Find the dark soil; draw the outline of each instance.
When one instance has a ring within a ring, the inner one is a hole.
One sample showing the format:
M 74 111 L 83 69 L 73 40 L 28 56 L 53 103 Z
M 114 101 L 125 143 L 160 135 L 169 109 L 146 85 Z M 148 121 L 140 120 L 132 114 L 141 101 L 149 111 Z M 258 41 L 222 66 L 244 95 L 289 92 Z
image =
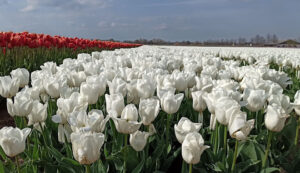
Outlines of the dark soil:
M 13 118 L 8 114 L 6 106 L 6 101 L 2 101 L 1 103 L 0 101 L 0 129 L 5 126 L 15 126 Z

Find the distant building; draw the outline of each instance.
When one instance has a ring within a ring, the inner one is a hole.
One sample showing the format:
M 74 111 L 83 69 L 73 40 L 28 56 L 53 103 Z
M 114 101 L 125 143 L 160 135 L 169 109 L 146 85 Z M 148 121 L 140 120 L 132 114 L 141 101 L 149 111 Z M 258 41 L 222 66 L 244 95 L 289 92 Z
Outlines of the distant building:
M 276 45 L 278 47 L 296 47 L 300 48 L 300 43 L 294 40 L 288 40 L 281 42 Z

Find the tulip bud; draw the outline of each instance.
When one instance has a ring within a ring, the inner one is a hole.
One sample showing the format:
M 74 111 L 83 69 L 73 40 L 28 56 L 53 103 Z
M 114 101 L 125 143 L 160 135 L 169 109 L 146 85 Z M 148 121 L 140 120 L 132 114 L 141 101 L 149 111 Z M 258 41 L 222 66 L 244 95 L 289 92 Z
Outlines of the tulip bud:
M 71 138 L 73 154 L 74 157 L 80 164 L 89 165 L 93 163 L 99 159 L 100 155 L 100 150 L 104 142 L 105 136 L 101 133 L 93 133 L 89 132 L 85 133 L 76 132 L 71 134 Z
M 193 109 L 198 112 L 201 112 L 205 110 L 206 108 L 206 104 L 203 98 L 203 94 L 206 92 L 200 91 L 195 91 L 197 92 L 192 92 L 193 105 Z
M 2 148 L 7 156 L 12 157 L 16 156 L 21 153 L 24 152 L 25 148 L 25 142 L 27 137 L 31 131 L 31 129 L 29 128 L 25 128 L 21 130 L 19 128 L 7 127 L 3 127 L 0 131 L 0 144 Z
M 160 110 L 160 106 L 159 101 L 158 99 L 151 98 L 149 99 L 143 99 L 140 101 L 139 108 L 139 113 L 141 117 L 143 125 L 149 125 L 154 121 L 158 114 Z
M 266 126 L 268 130 L 275 132 L 280 132 L 284 127 L 286 119 L 289 117 L 289 114 L 286 114 L 285 110 L 279 105 L 275 104 L 271 104 L 273 105 L 268 105 L 265 117 L 265 126 Z
M 244 91 L 243 100 L 248 102 L 248 105 L 247 103 L 246 108 L 253 112 L 256 112 L 263 108 L 264 105 L 266 101 L 267 97 L 264 90 L 254 90 L 246 88 Z
M 138 151 L 142 151 L 146 145 L 147 144 L 147 140 L 150 135 L 149 132 L 145 132 L 137 131 L 132 134 L 130 134 L 130 141 L 129 139 L 130 144 L 133 148 L 134 150 Z
M 33 106 L 31 112 L 28 116 L 29 121 L 28 122 L 28 126 L 33 125 L 37 123 L 41 123 L 44 122 L 47 118 L 47 111 L 48 103 L 44 104 L 41 104 L 38 100 L 34 100 L 36 101 L 33 101 Z
M 5 77 L 0 77 L 0 94 L 1 96 L 6 98 L 10 98 L 14 96 L 15 96 L 19 89 L 20 84 L 20 80 L 17 78 L 12 78 L 9 76 L 3 76 Z

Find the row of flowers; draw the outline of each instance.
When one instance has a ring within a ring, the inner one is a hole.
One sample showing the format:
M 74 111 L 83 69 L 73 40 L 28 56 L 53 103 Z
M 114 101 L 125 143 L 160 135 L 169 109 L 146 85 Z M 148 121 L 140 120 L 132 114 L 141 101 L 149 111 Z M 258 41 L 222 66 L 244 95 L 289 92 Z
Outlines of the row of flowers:
M 77 160 L 79 164 L 86 165 L 86 172 L 90 171 L 90 165 L 97 165 L 103 170 L 113 172 L 120 171 L 144 172 L 167 171 L 168 166 L 176 167 L 175 161 L 180 150 L 183 160 L 189 165 L 189 169 L 182 161 L 182 171 L 229 172 L 271 170 L 278 170 L 279 163 L 272 161 L 281 156 L 273 146 L 282 145 L 279 151 L 286 148 L 291 149 L 298 145 L 298 138 L 299 122 L 292 130 L 295 134 L 289 144 L 281 144 L 278 135 L 286 126 L 286 120 L 293 120 L 300 115 L 300 87 L 291 89 L 292 79 L 283 71 L 276 71 L 263 61 L 257 60 L 255 64 L 245 65 L 239 59 L 233 60 L 225 60 L 207 52 L 196 54 L 197 49 L 184 48 L 154 47 L 144 46 L 136 49 L 122 49 L 111 52 L 106 51 L 89 54 L 79 54 L 77 59 L 65 59 L 61 65 L 52 62 L 48 62 L 41 66 L 41 70 L 34 71 L 30 74 L 26 69 L 17 69 L 12 71 L 9 76 L 0 77 L 0 96 L 7 98 L 7 108 L 10 115 L 14 117 L 19 128 L 5 127 L 0 130 L 0 144 L 6 155 L 13 157 L 25 152 L 30 153 L 30 148 L 36 146 L 34 141 L 40 140 L 40 149 L 48 150 L 49 146 L 63 153 L 63 157 Z M 34 159 L 29 158 L 28 164 L 41 171 L 47 168 L 35 165 Z M 295 103 L 290 102 L 290 97 L 284 94 L 288 90 L 292 90 L 292 98 Z M 247 153 L 249 147 L 255 148 L 252 152 L 262 149 L 262 153 Z M 73 156 L 68 155 L 68 147 L 71 143 Z M 26 150 L 25 141 L 28 134 L 30 139 Z M 49 134 L 56 135 L 57 139 L 49 138 Z M 104 159 L 99 155 L 104 152 Z M 69 161 L 76 167 L 77 163 Z M 123 163 L 118 164 L 122 159 Z M 113 163 L 109 162 L 112 158 Z
M 6 32 L 0 32 L 0 47 L 2 47 L 3 52 L 5 55 L 6 48 L 10 49 L 16 47 L 23 47 L 36 48 L 40 47 L 51 48 L 57 47 L 55 48 L 63 48 L 82 49 L 91 48 L 95 47 L 104 49 L 127 48 L 136 47 L 141 45 L 137 44 L 134 44 L 115 42 L 108 41 L 92 40 L 80 38 L 75 37 L 75 38 L 66 37 L 60 36 L 52 36 L 45 34 L 40 34 L 25 32 L 20 33 Z

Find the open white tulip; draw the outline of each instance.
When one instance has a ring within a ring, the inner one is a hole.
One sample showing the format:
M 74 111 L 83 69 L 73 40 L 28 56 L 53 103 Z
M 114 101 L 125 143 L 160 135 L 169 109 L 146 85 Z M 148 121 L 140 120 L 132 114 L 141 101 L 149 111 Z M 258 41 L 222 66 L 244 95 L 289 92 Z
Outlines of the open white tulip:
M 146 145 L 147 144 L 147 140 L 150 135 L 150 133 L 149 132 L 145 132 L 137 131 L 132 134 L 130 134 L 130 138 L 129 140 L 130 144 L 135 151 L 142 151 Z
M 286 119 L 290 116 L 290 115 L 286 113 L 284 109 L 279 105 L 275 104 L 271 104 L 273 105 L 268 105 L 265 117 L 265 126 L 266 126 L 268 130 L 275 132 L 280 132 L 284 127 Z
M 197 132 L 201 129 L 202 125 L 201 123 L 195 123 L 191 122 L 188 118 L 184 117 L 182 117 L 178 123 L 174 125 L 175 133 L 177 139 L 179 143 L 182 143 L 184 140 L 187 134 L 191 133 L 192 132 Z
M 18 78 L 20 82 L 20 87 L 22 87 L 22 88 L 26 86 L 24 85 L 28 85 L 29 81 L 29 77 L 30 75 L 28 70 L 24 68 L 17 68 L 19 69 L 12 70 L 10 74 L 11 74 L 12 78 Z
M 68 116 L 68 121 L 71 126 L 71 127 L 74 132 L 84 131 L 101 132 L 102 134 L 103 130 L 104 132 L 105 126 L 110 117 L 108 115 L 105 119 L 101 110 L 97 110 L 93 109 L 87 115 L 86 111 L 76 111 L 70 114 L 69 118 Z
M 109 87 L 109 91 L 110 95 L 120 93 L 123 95 L 124 98 L 126 95 L 127 90 L 126 89 L 126 82 L 120 78 L 115 78 L 110 82 L 111 81 L 107 81 L 107 83 Z
M 112 111 L 116 111 L 117 115 L 118 118 L 121 115 L 122 111 L 124 108 L 125 107 L 124 103 L 124 99 L 122 94 L 118 93 L 116 94 L 109 95 L 107 94 L 105 95 L 106 105 L 106 110 L 109 114 Z
M 83 133 L 79 132 L 75 132 L 71 134 L 71 138 L 73 154 L 74 157 L 80 164 L 89 165 L 93 163 L 99 159 L 100 155 L 100 150 L 104 142 L 105 136 L 101 133 L 93 133 L 89 132 Z
M 177 112 L 178 111 L 184 96 L 184 95 L 185 94 L 181 93 L 175 95 L 171 92 L 168 92 L 164 94 L 161 99 L 161 104 L 162 110 L 169 114 L 173 114 Z
M 84 82 L 86 79 L 86 75 L 84 71 L 77 72 L 75 71 L 71 71 L 68 73 L 67 84 L 71 87 L 79 87 L 83 81 Z
M 29 94 L 24 91 L 23 92 L 19 92 L 14 98 L 14 102 L 11 98 L 7 98 L 7 108 L 8 112 L 12 117 L 15 116 L 25 117 L 25 116 L 29 115 L 32 110 L 33 104 L 32 106 L 33 102 Z
M 231 114 L 231 110 L 240 110 L 240 106 L 238 102 L 229 97 L 220 97 L 215 104 L 217 105 L 215 109 L 215 114 L 216 118 L 219 123 L 224 125 L 228 125 L 230 118 Z
M 138 79 L 137 82 L 137 86 L 138 96 L 142 99 L 144 99 L 149 98 L 153 96 L 156 88 L 156 86 L 154 82 L 150 77 L 146 76 L 145 75 L 142 79 Z
M 19 128 L 7 127 L 3 127 L 0 131 L 0 145 L 4 151 L 7 156 L 12 157 L 16 156 L 21 153 L 24 152 L 25 148 L 25 142 L 28 135 L 30 134 L 31 130 L 30 128 L 25 128 L 21 130 Z
M 3 76 L 5 77 L 0 77 L 0 94 L 1 96 L 6 98 L 10 98 L 14 96 L 15 96 L 19 89 L 20 84 L 20 80 L 17 78 L 12 78 L 9 76 Z
M 151 99 L 141 99 L 140 103 L 139 104 L 139 114 L 141 118 L 143 124 L 145 125 L 149 125 L 154 121 L 158 114 L 160 110 L 160 107 L 159 100 L 154 98 L 149 98 Z
M 185 162 L 186 162 L 189 164 L 196 164 L 200 162 L 200 158 L 204 150 L 205 150 L 210 147 L 205 145 L 204 146 L 204 141 L 202 137 L 199 133 L 195 132 L 194 132 L 187 134 L 182 144 L 182 156 Z
M 43 104 L 41 103 L 37 100 L 33 101 L 33 106 L 31 112 L 28 116 L 29 121 L 28 122 L 28 126 L 40 123 L 44 123 L 42 122 L 46 121 L 47 117 L 47 111 L 48 103 Z
M 247 115 L 246 113 L 239 110 L 239 109 L 235 109 L 231 111 L 230 121 L 228 125 L 229 129 L 229 132 L 232 138 L 234 138 L 237 140 L 246 140 L 251 130 L 253 129 L 255 120 L 253 119 L 247 121 Z
M 116 115 L 113 114 L 117 114 L 116 111 L 114 111 L 110 112 L 110 115 L 113 120 L 117 130 L 120 133 L 127 134 L 131 134 L 138 130 L 140 127 L 142 123 L 137 121 L 138 119 L 138 113 L 136 108 L 134 105 L 130 104 L 131 105 L 127 105 L 122 112 L 121 117 L 122 118 L 116 118 Z
M 243 99 L 245 102 L 246 100 L 248 104 L 246 106 L 247 109 L 253 112 L 256 112 L 263 108 L 263 107 L 265 104 L 267 97 L 265 90 L 255 90 L 246 88 L 244 91 Z
M 282 94 L 278 94 L 276 95 L 271 95 L 268 99 L 268 101 L 270 105 L 275 104 L 280 105 L 282 107 L 286 114 L 292 113 L 290 112 L 293 110 L 293 106 L 290 103 L 290 98 L 287 96 Z

